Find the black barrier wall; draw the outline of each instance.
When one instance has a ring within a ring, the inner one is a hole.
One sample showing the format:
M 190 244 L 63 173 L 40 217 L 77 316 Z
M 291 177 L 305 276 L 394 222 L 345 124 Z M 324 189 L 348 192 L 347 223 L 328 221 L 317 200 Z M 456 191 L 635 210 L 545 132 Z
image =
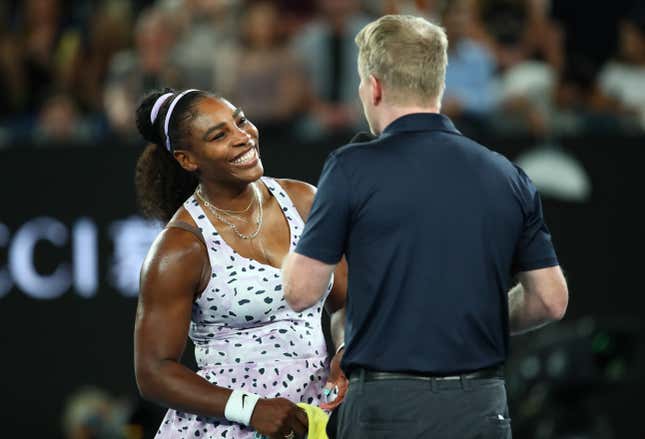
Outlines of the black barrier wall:
M 46 433 L 46 437 L 60 437 L 60 418 L 66 397 L 82 385 L 91 384 L 136 401 L 137 394 L 132 365 L 132 334 L 140 263 L 160 226 L 137 216 L 133 183 L 134 166 L 139 150 L 106 146 L 96 148 L 42 149 L 20 147 L 0 152 L 0 189 L 2 204 L 0 215 L 0 338 L 2 349 L 0 391 L 3 401 L 0 427 L 3 432 Z M 643 186 L 640 175 L 640 150 L 645 144 L 645 139 L 595 139 L 564 140 L 561 145 L 583 165 L 592 183 L 591 197 L 586 202 L 570 202 L 544 196 L 546 218 L 571 287 L 570 306 L 564 324 L 590 316 L 598 322 L 608 319 L 639 320 L 645 308 L 645 299 L 640 278 Z M 327 153 L 342 142 L 335 140 L 324 144 L 298 145 L 279 140 L 261 148 L 266 175 L 301 179 L 315 183 Z M 607 413 L 614 432 L 623 433 L 645 432 L 637 416 L 643 380 L 612 388 L 614 392 L 600 398 L 599 410 Z M 499 140 L 482 142 L 512 158 L 532 147 L 529 141 Z M 514 339 L 515 352 L 532 342 L 529 336 Z M 160 410 L 152 411 L 152 432 L 160 419 Z

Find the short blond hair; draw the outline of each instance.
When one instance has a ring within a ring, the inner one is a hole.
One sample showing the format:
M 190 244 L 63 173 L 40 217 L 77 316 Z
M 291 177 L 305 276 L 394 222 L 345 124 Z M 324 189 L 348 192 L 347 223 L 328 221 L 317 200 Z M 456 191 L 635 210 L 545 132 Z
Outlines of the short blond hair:
M 385 98 L 389 104 L 407 105 L 411 104 L 425 106 L 439 104 L 444 90 L 448 42 L 444 29 L 422 18 L 408 15 L 386 15 L 365 26 L 354 39 L 359 49 L 358 63 L 361 76 L 366 79 L 371 73 L 382 82 L 387 92 Z

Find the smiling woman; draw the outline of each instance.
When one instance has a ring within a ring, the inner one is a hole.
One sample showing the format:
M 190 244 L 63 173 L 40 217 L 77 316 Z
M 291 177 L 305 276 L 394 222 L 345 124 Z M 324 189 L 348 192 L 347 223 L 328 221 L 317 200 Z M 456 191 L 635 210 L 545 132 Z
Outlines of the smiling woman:
M 145 96 L 137 111 L 137 127 L 149 144 L 137 162 L 136 185 L 140 204 L 145 215 L 168 223 L 152 245 L 142 269 L 135 332 L 135 372 L 141 395 L 170 408 L 156 436 L 162 438 L 224 437 L 251 438 L 256 432 L 272 437 L 302 437 L 307 431 L 307 415 L 295 403 L 318 404 L 329 373 L 329 359 L 320 321 L 323 305 L 332 313 L 344 306 L 347 268 L 341 265 L 323 298 L 306 311 L 294 312 L 286 305 L 279 271 L 286 254 L 295 248 L 312 204 L 315 188 L 302 182 L 264 177 L 257 130 L 240 109 L 221 97 L 199 90 L 174 91 L 164 90 Z M 194 372 L 179 363 L 188 336 L 194 341 L 198 371 Z M 347 382 L 340 371 L 334 371 L 335 383 L 342 388 Z M 338 345 L 340 335 L 332 335 Z

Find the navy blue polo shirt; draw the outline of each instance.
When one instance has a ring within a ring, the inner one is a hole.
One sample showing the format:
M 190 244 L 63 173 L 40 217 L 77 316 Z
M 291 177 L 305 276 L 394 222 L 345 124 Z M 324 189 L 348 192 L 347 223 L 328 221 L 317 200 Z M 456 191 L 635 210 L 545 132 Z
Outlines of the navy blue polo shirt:
M 358 366 L 383 371 L 402 371 L 422 373 L 450 373 L 471 371 L 502 363 L 507 356 L 509 340 L 507 295 L 514 273 L 559 265 L 543 216 L 540 198 L 536 189 L 524 172 L 502 156 L 461 135 L 446 116 L 430 113 L 419 113 L 404 116 L 392 122 L 376 140 L 347 145 L 331 153 L 324 166 L 311 212 L 295 252 L 334 265 L 346 254 L 349 269 L 345 350 L 342 366 L 346 374 Z

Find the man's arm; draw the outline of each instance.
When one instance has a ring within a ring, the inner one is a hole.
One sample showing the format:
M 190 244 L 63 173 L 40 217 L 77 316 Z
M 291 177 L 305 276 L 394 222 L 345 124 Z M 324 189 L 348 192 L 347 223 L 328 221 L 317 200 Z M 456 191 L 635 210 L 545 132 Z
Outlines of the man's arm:
M 350 216 L 350 184 L 333 152 L 325 163 L 314 200 L 302 234 L 294 252 L 288 254 L 282 266 L 282 277 L 285 299 L 294 310 L 300 311 L 315 304 L 323 296 L 330 281 L 331 274 L 342 259 Z
M 331 315 L 330 324 L 330 328 L 331 336 L 335 347 L 338 351 L 344 344 L 345 328 L 345 321 L 346 311 L 344 307 L 343 307 Z
M 315 187 L 309 184 L 299 181 L 287 179 L 279 179 L 278 182 L 288 193 L 302 219 L 306 222 L 309 216 L 316 191 Z M 334 315 L 339 313 L 339 310 L 345 306 L 345 302 L 347 285 L 347 264 L 344 258 L 335 266 L 334 279 L 334 284 L 325 304 L 326 309 L 332 317 L 332 321 L 334 321 Z M 342 325 L 335 331 L 332 325 L 332 337 L 335 343 L 339 338 L 335 333 L 340 332 L 340 340 L 338 343 L 342 343 L 342 339 L 344 332 Z M 304 267 L 292 268 L 298 265 L 298 260 L 290 263 L 291 268 L 290 272 L 298 271 Z M 287 290 L 285 282 L 286 277 L 283 270 L 283 290 Z M 282 267 L 286 267 L 288 258 L 293 255 L 287 255 Z M 329 280 L 324 286 L 323 295 L 326 290 Z M 318 297 L 312 304 L 320 298 Z
M 522 272 L 518 273 L 519 284 L 512 288 L 508 295 L 509 305 L 509 322 L 511 335 L 515 335 L 527 332 L 563 318 L 568 304 L 568 288 L 560 266 L 551 267 Z
M 282 269 L 282 279 L 285 299 L 290 307 L 296 311 L 301 311 L 315 304 L 325 293 L 330 281 L 331 275 L 336 268 L 336 264 L 328 264 L 292 251 L 286 256 Z

